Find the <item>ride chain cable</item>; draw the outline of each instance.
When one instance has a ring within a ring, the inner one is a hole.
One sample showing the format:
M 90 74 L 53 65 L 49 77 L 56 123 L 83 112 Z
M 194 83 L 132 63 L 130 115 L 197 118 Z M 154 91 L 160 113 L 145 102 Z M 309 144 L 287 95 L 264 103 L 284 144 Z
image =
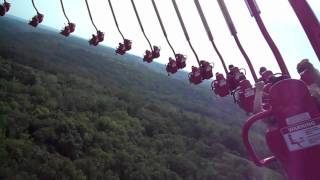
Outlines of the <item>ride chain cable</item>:
M 207 33 L 209 39 L 215 51 L 219 57 L 219 59 L 220 59 L 226 74 L 228 73 L 228 71 L 224 60 L 220 52 L 216 46 L 216 44 L 214 42 L 213 36 L 207 21 L 201 6 L 198 0 L 194 0 L 196 6 L 198 11 L 198 13 L 201 18 L 201 20 Z
M 37 13 L 38 14 L 40 14 L 37 8 L 36 7 L 35 2 L 34 4 L 34 0 L 32 0 L 32 2 L 33 6 Z
M 141 30 L 149 45 L 152 51 L 153 51 L 153 48 L 150 41 L 145 33 L 144 29 L 142 24 L 137 10 L 135 5 L 134 0 L 131 0 L 132 5 L 136 16 L 140 26 Z
M 95 24 L 92 17 L 88 2 L 86 1 L 88 0 L 85 0 L 86 4 L 86 5 L 90 19 L 92 23 L 92 24 L 98 33 L 98 29 Z
M 119 32 L 123 39 L 124 40 L 125 40 L 124 36 L 120 29 L 115 15 L 111 1 L 112 0 L 108 0 L 109 4 L 113 17 L 114 21 Z
M 234 38 L 237 45 L 239 49 L 246 61 L 252 75 L 255 82 L 259 81 L 258 80 L 257 76 L 255 72 L 250 59 L 242 46 L 240 41 L 237 35 L 237 32 L 231 17 L 229 13 L 225 3 L 224 0 L 218 0 L 218 3 L 222 12 L 226 22 L 232 35 Z
M 199 65 L 200 67 L 200 61 L 198 56 L 191 43 L 190 40 L 187 30 L 184 23 L 180 12 L 176 2 L 177 1 L 173 0 L 172 1 L 173 4 L 177 15 L 181 26 L 184 32 L 184 34 L 187 40 L 190 47 L 194 54 Z
M 176 55 L 175 51 L 169 40 L 167 36 L 167 33 L 164 26 L 159 12 L 155 2 L 156 1 L 152 0 L 152 3 L 157 16 L 159 22 L 163 33 L 165 37 L 167 42 L 171 49 L 174 55 Z
M 218 3 L 225 19 L 229 28 L 230 32 L 231 32 L 232 36 L 235 36 L 237 33 L 236 29 L 233 22 L 232 23 L 232 19 L 225 4 L 223 0 L 218 0 Z
M 60 0 L 61 5 L 63 13 L 68 22 L 69 24 L 70 22 L 70 21 L 67 15 L 66 14 L 63 2 L 63 0 Z

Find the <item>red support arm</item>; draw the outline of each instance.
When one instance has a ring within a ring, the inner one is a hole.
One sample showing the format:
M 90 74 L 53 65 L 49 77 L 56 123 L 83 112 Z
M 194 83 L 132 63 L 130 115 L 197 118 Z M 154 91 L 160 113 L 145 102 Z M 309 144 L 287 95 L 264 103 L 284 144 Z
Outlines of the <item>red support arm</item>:
M 305 33 L 306 33 L 309 40 L 320 62 L 320 25 L 318 20 L 307 1 L 305 0 L 289 0 L 289 1 L 299 20 L 304 29 Z
M 258 25 L 260 30 L 268 44 L 274 55 L 277 61 L 281 71 L 284 75 L 290 76 L 289 72 L 284 61 L 280 52 L 266 28 L 260 16 L 260 11 L 255 1 L 256 0 L 246 0 L 247 5 L 251 14 L 255 19 Z

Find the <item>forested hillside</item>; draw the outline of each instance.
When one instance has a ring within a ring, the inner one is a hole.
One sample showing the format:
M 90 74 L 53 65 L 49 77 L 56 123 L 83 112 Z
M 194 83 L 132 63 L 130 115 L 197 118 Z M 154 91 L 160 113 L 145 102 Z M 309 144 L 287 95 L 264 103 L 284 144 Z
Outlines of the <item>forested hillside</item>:
M 137 57 L 127 55 L 123 57 L 115 56 L 112 49 L 104 47 L 93 48 L 88 46 L 86 41 L 76 38 L 64 38 L 46 30 L 34 30 L 21 22 L 10 18 L 1 18 L 0 39 L 0 179 L 41 179 L 45 180 L 56 179 L 115 179 L 127 180 L 162 179 L 244 180 L 257 178 L 268 179 L 281 179 L 280 174 L 268 169 L 258 169 L 246 160 L 246 154 L 241 139 L 241 125 L 245 119 L 244 115 L 230 99 L 216 99 L 207 88 L 193 86 L 186 82 L 166 76 L 137 62 Z

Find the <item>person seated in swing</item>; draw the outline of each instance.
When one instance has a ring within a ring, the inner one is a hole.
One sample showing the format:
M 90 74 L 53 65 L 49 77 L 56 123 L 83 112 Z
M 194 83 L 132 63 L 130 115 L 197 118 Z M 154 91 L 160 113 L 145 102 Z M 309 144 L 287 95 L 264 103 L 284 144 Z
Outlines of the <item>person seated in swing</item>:
M 234 65 L 230 64 L 228 67 L 229 71 L 227 75 L 231 76 L 235 74 L 231 71 L 234 67 Z
M 266 93 L 267 90 L 264 91 L 265 85 L 269 84 L 269 88 L 271 85 L 272 84 L 274 84 L 279 81 L 288 78 L 288 76 L 284 75 L 277 77 L 274 75 L 273 75 L 272 71 L 267 70 L 267 68 L 265 67 L 260 67 L 259 73 L 261 77 L 260 77 L 255 85 L 255 93 L 256 91 L 254 102 L 253 114 L 260 112 L 263 110 L 263 99 L 264 95 L 268 95 Z M 268 73 L 268 77 L 264 77 L 265 74 L 263 73 Z
M 234 79 L 235 79 L 235 72 L 231 70 L 234 68 L 234 65 L 230 64 L 228 67 L 229 71 L 226 76 L 227 82 L 229 86 L 231 92 L 232 91 L 235 89 L 236 89 L 237 85 L 237 84 Z
M 260 67 L 259 72 L 260 76 L 261 76 L 258 80 L 258 82 L 261 81 L 263 81 L 262 75 L 263 73 L 263 72 L 267 71 L 267 68 L 265 67 Z
M 297 65 L 297 71 L 300 75 L 301 76 L 301 80 L 305 82 L 308 88 L 311 95 L 312 96 L 316 99 L 319 105 L 320 105 L 320 72 L 310 63 L 308 59 L 302 59 Z

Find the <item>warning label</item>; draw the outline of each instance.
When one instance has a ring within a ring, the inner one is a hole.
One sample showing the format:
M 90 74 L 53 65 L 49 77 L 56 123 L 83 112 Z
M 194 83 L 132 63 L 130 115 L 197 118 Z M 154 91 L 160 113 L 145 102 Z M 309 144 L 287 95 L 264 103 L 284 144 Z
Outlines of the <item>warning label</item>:
M 302 150 L 303 149 L 317 145 L 320 145 L 320 122 L 317 122 L 313 120 L 308 120 L 310 121 L 305 121 L 294 126 L 292 126 L 281 129 L 281 132 L 283 136 L 289 150 L 290 151 Z

